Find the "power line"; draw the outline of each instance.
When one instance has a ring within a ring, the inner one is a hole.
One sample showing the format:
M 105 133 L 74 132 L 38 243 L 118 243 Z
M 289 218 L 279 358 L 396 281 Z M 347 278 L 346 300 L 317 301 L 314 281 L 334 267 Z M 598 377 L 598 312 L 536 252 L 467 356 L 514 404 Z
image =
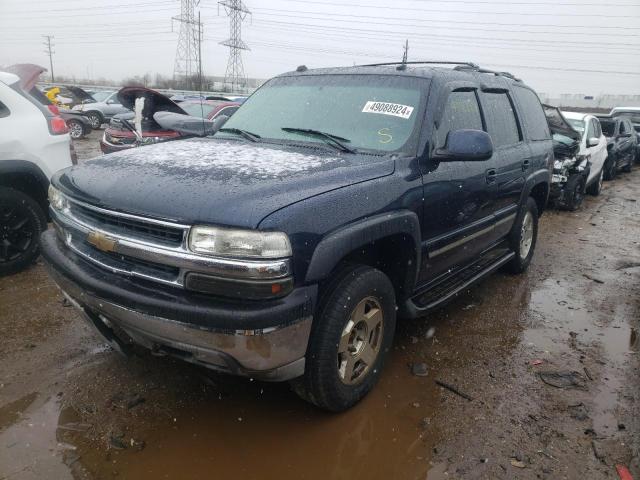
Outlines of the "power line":
M 221 5 L 230 19 L 230 35 L 227 40 L 220 42 L 221 45 L 228 46 L 230 50 L 225 76 L 224 82 L 231 84 L 231 91 L 236 91 L 240 88 L 245 89 L 247 85 L 247 79 L 245 75 L 241 54 L 242 50 L 250 50 L 248 46 L 241 38 L 241 28 L 242 22 L 250 12 L 242 0 L 223 0 L 218 3 L 218 9 Z
M 54 37 L 50 35 L 43 35 L 43 37 L 47 40 L 44 44 L 46 48 L 45 53 L 48 54 L 50 62 L 51 80 L 51 82 L 54 82 L 54 72 L 52 58 L 53 53 L 52 46 L 53 48 L 51 41 Z
M 625 4 L 581 3 L 571 3 L 557 2 L 559 3 L 521 1 L 509 2 L 496 2 L 484 0 L 435 0 L 435 2 L 424 2 L 420 1 L 419 3 L 444 3 L 449 4 L 453 3 L 466 4 L 489 4 L 493 6 L 502 5 L 509 7 L 513 5 L 526 5 L 551 7 L 564 6 L 575 6 L 582 7 L 589 6 L 609 8 L 610 7 L 640 7 L 640 4 Z M 307 0 L 283 0 L 283 1 L 307 4 L 314 4 L 338 6 L 377 8 L 384 8 L 398 10 L 414 10 L 419 11 L 424 9 L 406 7 L 369 5 L 337 3 L 317 1 Z

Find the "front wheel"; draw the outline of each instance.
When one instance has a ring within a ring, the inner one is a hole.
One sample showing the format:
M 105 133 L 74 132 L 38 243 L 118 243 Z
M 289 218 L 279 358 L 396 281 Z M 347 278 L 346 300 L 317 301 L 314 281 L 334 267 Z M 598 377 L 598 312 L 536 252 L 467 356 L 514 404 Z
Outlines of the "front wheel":
M 628 161 L 628 163 L 622 169 L 622 171 L 626 173 L 630 173 L 632 170 L 632 168 L 634 160 L 633 155 L 630 155 Z
M 23 269 L 35 260 L 39 252 L 39 236 L 47 227 L 46 218 L 43 210 L 35 200 L 20 191 L 10 188 L 0 187 L 0 276 L 11 274 Z
M 515 254 L 514 258 L 506 265 L 507 270 L 513 273 L 523 273 L 528 268 L 534 253 L 537 238 L 538 226 L 538 210 L 536 202 L 532 197 L 528 197 L 526 202 L 516 220 L 509 235 L 509 243 L 512 250 Z
M 347 267 L 338 273 L 323 293 L 317 310 L 318 315 L 314 320 L 306 357 L 304 376 L 292 381 L 293 390 L 304 399 L 323 409 L 335 412 L 344 411 L 357 403 L 370 391 L 379 379 L 386 355 L 391 346 L 395 332 L 396 314 L 395 293 L 389 278 L 382 272 L 371 267 L 358 265 Z
M 604 168 L 604 180 L 605 180 L 609 181 L 614 179 L 617 173 L 617 163 L 615 159 L 616 158 L 610 157 L 606 162 Z
M 99 129 L 103 122 L 103 120 L 102 115 L 98 112 L 90 112 L 86 114 L 86 115 L 91 124 L 92 129 Z
M 565 210 L 574 211 L 580 207 L 584 199 L 585 183 L 585 178 L 581 175 L 576 175 L 571 177 L 570 177 L 565 186 L 565 199 L 563 203 L 563 207 Z

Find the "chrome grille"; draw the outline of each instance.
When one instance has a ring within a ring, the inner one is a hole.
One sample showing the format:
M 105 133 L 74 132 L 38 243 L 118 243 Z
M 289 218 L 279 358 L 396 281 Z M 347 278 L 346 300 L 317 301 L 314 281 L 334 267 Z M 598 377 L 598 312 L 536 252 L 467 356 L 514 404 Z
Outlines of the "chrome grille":
M 82 206 L 76 203 L 71 203 L 70 210 L 73 216 L 93 227 L 118 234 L 123 234 L 133 238 L 137 238 L 144 240 L 157 242 L 163 245 L 174 246 L 181 246 L 184 236 L 184 229 L 149 223 L 144 221 L 114 215 Z

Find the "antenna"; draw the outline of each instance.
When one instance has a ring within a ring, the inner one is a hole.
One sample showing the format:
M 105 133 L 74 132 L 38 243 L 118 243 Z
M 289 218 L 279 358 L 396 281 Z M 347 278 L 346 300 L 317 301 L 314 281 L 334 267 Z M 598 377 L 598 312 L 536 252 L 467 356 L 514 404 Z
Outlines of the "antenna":
M 49 56 L 50 64 L 51 78 L 51 82 L 54 83 L 55 82 L 54 75 L 53 65 L 52 60 L 52 56 L 55 52 L 52 50 L 53 46 L 51 42 L 51 40 L 55 37 L 48 35 L 43 35 L 43 36 L 46 40 L 47 41 L 43 44 L 46 48 L 45 53 Z
M 201 63 L 200 53 L 201 33 L 202 26 L 199 19 L 196 22 L 194 10 L 199 4 L 201 0 L 181 0 L 181 12 L 179 16 L 172 17 L 172 30 L 174 20 L 180 23 L 180 27 L 173 74 L 174 81 L 180 78 L 184 78 L 187 84 L 187 88 L 193 88 L 195 68 L 198 68 L 199 77 L 200 77 Z M 198 30 L 196 33 L 196 24 Z
M 241 54 L 241 50 L 251 50 L 248 46 L 241 38 L 241 28 L 242 22 L 251 12 L 241 0 L 225 0 L 217 2 L 224 7 L 226 13 L 230 18 L 230 38 L 220 43 L 221 45 L 228 46 L 230 50 L 224 81 L 232 86 L 230 90 L 239 92 L 247 86 L 247 79 L 245 75 Z

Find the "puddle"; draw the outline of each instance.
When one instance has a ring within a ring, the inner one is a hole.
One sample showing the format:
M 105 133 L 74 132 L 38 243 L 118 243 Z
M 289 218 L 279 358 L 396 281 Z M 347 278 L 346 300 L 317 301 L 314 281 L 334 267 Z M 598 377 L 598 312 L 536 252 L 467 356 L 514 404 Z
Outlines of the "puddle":
M 12 425 L 18 420 L 23 413 L 34 401 L 38 395 L 35 391 L 15 401 L 0 407 L 0 432 Z

